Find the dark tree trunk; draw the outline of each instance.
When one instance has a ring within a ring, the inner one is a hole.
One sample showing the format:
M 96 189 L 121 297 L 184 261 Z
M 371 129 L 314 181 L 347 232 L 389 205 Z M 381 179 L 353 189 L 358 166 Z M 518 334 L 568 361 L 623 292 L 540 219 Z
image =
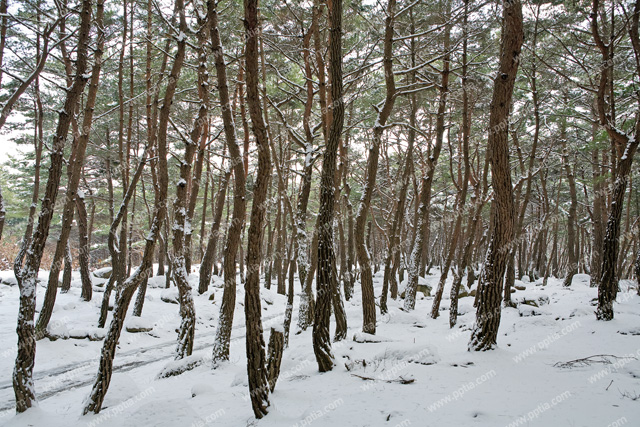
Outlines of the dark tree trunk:
M 169 121 L 170 109 L 176 89 L 181 69 L 184 61 L 186 42 L 185 38 L 179 38 L 173 65 L 170 71 L 162 105 L 159 116 L 157 140 L 158 182 L 155 200 L 155 211 L 150 231 L 145 243 L 141 264 L 134 274 L 116 288 L 116 301 L 114 309 L 113 318 L 103 344 L 98 373 L 91 391 L 83 410 L 84 415 L 90 412 L 99 413 L 109 386 L 113 370 L 113 361 L 129 304 L 137 288 L 152 272 L 152 262 L 155 251 L 155 245 L 167 213 L 168 168 L 167 163 L 168 154 L 167 147 L 167 132 Z M 113 223 L 117 225 L 125 215 L 126 207 L 124 203 Z M 184 10 L 182 0 L 176 0 L 176 8 L 183 16 Z M 132 182 L 125 197 L 130 199 L 136 185 Z M 113 243 L 114 233 L 111 233 L 111 248 L 115 248 Z M 139 167 L 135 174 L 141 173 L 143 167 Z
M 506 264 L 513 234 L 514 210 L 512 183 L 509 162 L 508 133 L 508 119 L 524 35 L 523 28 L 522 5 L 518 0 L 507 0 L 503 7 L 503 32 L 500 53 L 500 61 L 498 74 L 494 81 L 493 95 L 490 110 L 488 145 L 487 155 L 490 157 L 494 195 L 492 223 L 492 231 L 478 291 L 476 321 L 469 344 L 469 350 L 480 351 L 492 349 L 496 343 L 500 320 L 501 294 Z
M 70 245 L 68 242 L 65 247 L 64 256 L 64 260 L 63 279 L 62 283 L 61 288 L 62 293 L 66 293 L 70 290 L 72 275 L 72 258 Z M 44 336 L 44 329 L 42 329 L 40 333 Z M 36 324 L 36 333 L 38 333 L 38 329 Z M 57 288 L 57 279 L 55 285 Z
M 231 170 L 229 167 L 220 178 L 219 190 L 215 200 L 215 209 L 211 229 L 205 251 L 200 266 L 199 285 L 198 292 L 201 294 L 207 292 L 210 284 L 213 266 L 216 260 L 216 254 L 217 244 L 220 238 L 219 233 L 228 184 L 231 176 Z
M 51 146 L 51 159 L 48 179 L 37 225 L 28 250 L 24 266 L 17 276 L 20 293 L 18 325 L 16 330 L 18 337 L 18 347 L 13 376 L 13 387 L 16 400 L 16 412 L 23 412 L 32 406 L 35 399 L 35 393 L 32 375 L 35 359 L 36 334 L 34 324 L 37 277 L 50 226 L 61 177 L 65 144 L 72 117 L 79 98 L 88 80 L 86 76 L 88 43 L 91 24 L 91 0 L 84 0 L 81 5 L 76 64 L 76 77 L 67 94 L 63 109 L 59 113 L 58 122 Z
M 371 257 L 365 245 L 365 224 L 370 206 L 373 193 L 375 187 L 381 141 L 385 126 L 393 108 L 395 100 L 395 81 L 393 71 L 393 47 L 395 0 L 389 0 L 386 13 L 384 44 L 384 56 L 383 60 L 385 76 L 386 96 L 382 107 L 378 113 L 376 125 L 373 129 L 373 138 L 367 161 L 365 187 L 362 194 L 356 217 L 355 232 L 355 240 L 356 254 L 360 265 L 363 315 L 363 332 L 372 334 L 376 333 L 376 314 Z
M 342 132 L 344 120 L 344 112 L 342 70 L 342 0 L 334 0 L 329 11 L 329 22 L 330 34 L 329 49 L 331 54 L 330 65 L 330 74 L 332 106 L 332 120 L 329 128 L 326 148 L 324 153 L 321 177 L 320 204 L 317 226 L 318 240 L 317 258 L 318 262 L 316 281 L 317 294 L 313 330 L 313 344 L 315 356 L 320 372 L 332 371 L 334 365 L 331 344 L 329 327 L 331 310 L 332 287 L 335 259 L 333 244 L 333 222 L 335 202 L 334 192 L 337 152 Z
M 236 288 L 236 255 L 241 242 L 241 235 L 245 220 L 246 211 L 245 188 L 245 171 L 243 165 L 243 159 L 237 142 L 235 126 L 231 109 L 224 56 L 218 26 L 217 4 L 212 0 L 208 0 L 207 5 L 208 15 L 214 60 L 217 73 L 217 84 L 222 110 L 222 116 L 224 127 L 225 141 L 229 150 L 234 177 L 234 193 L 233 214 L 227 237 L 224 253 L 224 288 L 217 333 L 213 349 L 213 358 L 214 366 L 218 361 L 229 360 L 229 346 L 235 306 Z
M 612 86 L 614 59 L 612 46 L 605 44 L 600 35 L 598 24 L 598 18 L 600 11 L 599 0 L 593 0 L 593 6 L 591 16 L 591 30 L 595 43 L 601 54 L 603 63 L 608 65 L 600 67 L 600 79 L 596 101 L 599 124 L 605 128 L 611 141 L 612 151 L 612 162 L 617 164 L 612 174 L 614 178 L 613 187 L 602 249 L 602 272 L 600 282 L 598 286 L 598 303 L 596 314 L 598 320 L 611 320 L 615 317 L 613 307 L 618 291 L 618 276 L 616 271 L 620 232 L 620 224 L 623 210 L 624 198 L 630 174 L 634 155 L 638 147 L 640 135 L 640 120 L 636 120 L 635 127 L 635 136 L 629 136 L 616 128 L 611 111 L 607 111 L 607 106 L 613 111 L 615 98 L 607 93 L 607 87 L 613 92 Z M 633 14 L 629 23 L 629 34 L 631 43 L 636 59 L 640 57 L 639 21 L 640 15 L 640 0 L 636 0 Z M 636 73 L 640 73 L 640 62 L 636 61 Z
M 247 95 L 248 108 L 258 149 L 258 167 L 248 234 L 247 255 L 247 275 L 245 283 L 245 313 L 247 366 L 250 396 L 254 415 L 259 419 L 268 414 L 269 392 L 275 384 L 268 381 L 277 378 L 280 362 L 273 364 L 268 371 L 261 316 L 262 312 L 260 294 L 260 264 L 265 214 L 265 204 L 271 171 L 271 163 L 268 137 L 261 106 L 258 85 L 259 76 L 258 63 L 258 35 L 259 31 L 258 10 L 258 0 L 245 0 L 244 5 L 245 14 L 246 48 L 245 52 Z M 280 349 L 283 343 L 282 333 L 280 330 L 278 340 Z M 275 333 L 271 338 L 275 339 Z
M 82 284 L 81 297 L 86 301 L 90 301 L 92 297 L 92 285 L 89 268 L 89 259 L 90 251 L 88 237 L 87 213 L 84 198 L 84 194 L 79 194 L 76 200 L 76 209 L 78 213 L 79 250 L 78 257 L 80 268 L 81 280 Z
M 93 120 L 94 107 L 96 102 L 102 62 L 102 52 L 105 37 L 103 31 L 99 27 L 97 44 L 94 55 L 95 61 L 90 77 L 88 94 L 85 103 L 84 114 L 81 128 L 74 137 L 74 145 L 68 167 L 68 179 L 66 195 L 63 210 L 61 232 L 57 243 L 44 302 L 36 326 L 36 331 L 44 332 L 51 317 L 56 298 L 58 274 L 60 269 L 60 261 L 65 255 L 65 270 L 68 254 L 64 253 L 68 250 L 68 240 L 76 207 L 77 192 L 84 164 L 85 155 Z M 102 20 L 102 2 L 98 3 L 97 23 Z M 81 80 L 80 94 L 88 80 L 88 75 L 84 74 Z M 68 286 L 63 282 L 63 292 L 68 291 Z M 76 108 L 75 103 L 71 110 L 72 118 Z M 70 287 L 70 271 L 68 271 L 69 282 Z M 101 23 L 96 24 L 101 27 Z

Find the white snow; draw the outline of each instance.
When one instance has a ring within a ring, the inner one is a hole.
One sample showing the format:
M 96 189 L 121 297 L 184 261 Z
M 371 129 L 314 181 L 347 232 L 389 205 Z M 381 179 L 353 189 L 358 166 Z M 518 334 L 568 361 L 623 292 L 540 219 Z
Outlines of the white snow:
M 429 315 L 433 298 L 418 293 L 415 311 L 403 311 L 403 300 L 388 300 L 389 314 L 379 315 L 376 336 L 363 334 L 360 288 L 357 283 L 355 296 L 345 304 L 349 327 L 346 340 L 331 344 L 336 364 L 332 372 L 320 374 L 313 354 L 311 329 L 296 335 L 300 285 L 296 282 L 292 329 L 267 417 L 255 420 L 248 397 L 243 308 L 244 288 L 238 283 L 229 361 L 211 370 L 211 354 L 222 297 L 222 279 L 214 276 L 208 293 L 193 295 L 197 314 L 194 355 L 174 362 L 176 331 L 180 324 L 179 305 L 163 303 L 161 296 L 176 298 L 176 288 L 164 289 L 164 276 L 150 279 L 142 317 L 132 317 L 133 301 L 124 325 L 153 327 L 150 333 L 130 333 L 124 327 L 119 342 L 110 386 L 100 415 L 79 416 L 96 375 L 102 341 L 106 330 L 96 327 L 103 289 L 95 288 L 92 302 L 82 302 L 78 286 L 58 296 L 49 331 L 63 339 L 38 341 L 33 379 L 40 406 L 15 416 L 11 374 L 16 353 L 16 324 L 19 289 L 4 283 L 14 277 L 11 271 L 0 272 L 0 379 L 0 425 L 61 427 L 80 425 L 108 427 L 195 426 L 403 426 L 581 426 L 638 425 L 640 403 L 629 398 L 640 394 L 640 297 L 636 295 L 635 282 L 622 282 L 613 322 L 595 321 L 593 301 L 598 290 L 588 286 L 588 276 L 576 275 L 570 288 L 563 288 L 561 279 L 550 278 L 545 288 L 541 280 L 517 281 L 513 301 L 521 303 L 517 308 L 503 308 L 497 349 L 487 352 L 467 352 L 467 345 L 475 318 L 472 297 L 460 298 L 458 326 L 448 329 L 451 277 L 446 282 L 440 315 L 435 321 Z M 261 287 L 265 342 L 272 326 L 281 329 L 287 300 L 273 288 L 268 291 Z M 594 363 L 566 369 L 553 364 L 601 354 L 616 355 Z M 194 368 L 170 378 L 158 378 L 161 373 L 190 366 Z M 435 285 L 439 279 L 436 268 L 421 284 Z M 381 294 L 382 271 L 374 277 L 376 297 Z M 42 303 L 45 287 L 37 286 L 37 309 Z M 39 272 L 39 279 L 46 282 L 47 272 Z M 197 284 L 197 275 L 190 275 L 189 283 Z M 539 307 L 522 303 L 535 300 Z M 74 282 L 79 280 L 79 272 L 74 272 Z

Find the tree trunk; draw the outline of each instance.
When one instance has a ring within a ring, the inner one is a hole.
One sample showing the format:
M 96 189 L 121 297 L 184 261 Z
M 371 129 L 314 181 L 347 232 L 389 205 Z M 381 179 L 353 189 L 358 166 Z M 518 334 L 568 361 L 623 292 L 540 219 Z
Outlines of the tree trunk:
M 313 348 L 320 373 L 332 370 L 334 364 L 331 350 L 330 331 L 331 293 L 335 259 L 333 244 L 333 222 L 335 202 L 334 193 L 337 152 L 342 132 L 344 120 L 344 110 L 342 68 L 342 0 L 333 0 L 329 12 L 329 22 L 330 34 L 329 49 L 331 53 L 330 64 L 330 75 L 332 106 L 332 120 L 329 127 L 327 142 L 323 158 L 320 189 L 320 205 L 317 225 L 318 241 L 318 247 L 317 251 L 318 263 L 316 282 L 317 294 L 313 330 Z
M 431 192 L 435 170 L 442 146 L 445 127 L 445 115 L 447 104 L 450 58 L 450 39 L 451 25 L 446 25 L 445 29 L 443 47 L 444 52 L 443 61 L 443 69 L 441 73 L 441 81 L 436 124 L 436 139 L 432 154 L 427 161 L 426 171 L 423 177 L 420 193 L 420 205 L 417 218 L 416 232 L 417 234 L 410 260 L 409 275 L 405 293 L 404 309 L 408 311 L 414 310 L 419 274 L 423 269 L 422 264 L 424 260 L 423 252 L 426 244 L 429 230 L 429 217 Z
M 79 248 L 79 252 L 78 256 L 80 268 L 82 286 L 81 297 L 86 301 L 90 301 L 92 298 L 92 283 L 89 268 L 89 259 L 90 249 L 88 239 L 87 213 L 84 198 L 84 193 L 80 193 L 76 199 L 76 209 L 78 213 Z
M 227 81 L 226 66 L 218 26 L 217 4 L 212 0 L 208 0 L 207 4 L 208 16 L 213 53 L 217 74 L 217 86 L 220 99 L 226 144 L 229 150 L 234 177 L 234 193 L 233 214 L 227 237 L 224 253 L 224 289 L 217 332 L 213 349 L 213 358 L 214 366 L 218 361 L 229 360 L 229 346 L 235 306 L 236 288 L 236 255 L 239 246 L 246 213 L 245 186 L 245 171 L 243 165 L 243 159 L 237 142 L 235 126 L 232 114 Z
M 159 116 L 157 140 L 158 184 L 155 200 L 155 211 L 150 231 L 145 243 L 141 264 L 131 277 L 117 287 L 113 318 L 103 344 L 98 373 L 91 391 L 83 410 L 84 415 L 90 412 L 99 413 L 111 380 L 113 365 L 113 361 L 129 304 L 137 288 L 152 272 L 152 263 L 157 237 L 160 232 L 167 213 L 167 189 L 168 185 L 167 146 L 167 132 L 169 120 L 170 110 L 184 59 L 186 42 L 186 38 L 178 38 L 178 47 L 168 79 L 163 101 Z M 184 8 L 182 0 L 176 0 L 176 8 L 181 14 L 181 20 L 184 20 Z M 115 221 L 120 222 L 125 213 L 126 208 L 123 204 Z M 136 185 L 132 182 L 127 192 L 126 197 L 130 198 Z M 141 173 L 142 167 L 135 173 Z M 114 248 L 113 242 L 110 246 Z
M 37 226 L 33 235 L 23 268 L 16 277 L 20 290 L 19 313 L 17 328 L 18 347 L 13 376 L 13 387 L 16 400 L 16 409 L 18 413 L 24 412 L 33 405 L 35 393 L 32 375 L 35 358 L 35 345 L 36 337 L 34 323 L 37 277 L 50 226 L 61 177 L 65 144 L 72 117 L 79 98 L 88 80 L 86 76 L 88 43 L 91 24 L 91 0 L 84 0 L 81 7 L 76 62 L 76 76 L 72 85 L 68 91 L 63 109 L 59 111 L 58 123 L 51 146 L 51 160 L 48 179 Z
M 70 245 L 67 241 L 64 251 L 64 260 L 63 279 L 62 283 L 61 288 L 62 293 L 67 293 L 70 289 L 71 282 L 72 276 L 72 258 Z M 43 328 L 40 333 L 42 337 L 46 334 L 44 334 L 45 329 Z M 38 325 L 36 325 L 36 334 L 38 334 Z M 56 278 L 55 286 L 57 287 L 58 283 Z
M 222 216 L 228 184 L 231 176 L 231 168 L 228 168 L 220 178 L 218 193 L 215 200 L 215 209 L 211 229 L 205 251 L 201 261 L 199 279 L 199 284 L 198 293 L 202 294 L 208 291 L 212 273 L 212 268 L 216 260 L 216 254 L 217 244 L 220 237 L 219 235 Z
M 45 332 L 52 313 L 57 293 L 57 284 L 60 267 L 60 262 L 67 249 L 69 236 L 76 207 L 76 197 L 84 164 L 85 154 L 89 139 L 99 84 L 103 50 L 105 37 L 101 27 L 103 2 L 99 2 L 97 7 L 99 11 L 96 17 L 98 30 L 97 44 L 94 55 L 94 63 L 90 77 L 89 88 L 85 105 L 82 126 L 79 134 L 74 136 L 74 145 L 68 167 L 68 179 L 66 195 L 63 210 L 61 232 L 57 243 L 44 301 L 36 326 L 36 331 Z M 88 79 L 86 73 L 82 78 L 81 94 Z M 75 111 L 75 103 L 71 111 L 72 117 Z M 63 284 L 63 292 L 69 289 Z
M 482 280 L 478 288 L 478 301 L 476 315 L 476 321 L 469 344 L 469 350 L 479 351 L 492 349 L 496 343 L 500 319 L 501 295 L 503 280 L 509 248 L 512 243 L 514 210 L 512 185 L 509 162 L 508 131 L 509 112 L 520 58 L 520 52 L 524 37 L 523 28 L 522 5 L 516 0 L 506 0 L 503 9 L 503 31 L 501 43 L 499 71 L 494 81 L 494 88 L 490 111 L 488 143 L 487 155 L 490 157 L 494 195 L 492 232 L 482 273 Z
M 269 399 L 269 391 L 275 386 L 269 382 L 262 323 L 262 312 L 260 294 L 260 262 L 265 213 L 265 204 L 271 169 L 269 142 L 260 101 L 258 85 L 259 76 L 258 63 L 258 34 L 259 30 L 258 11 L 258 0 L 244 0 L 246 44 L 245 56 L 246 66 L 247 102 L 258 150 L 258 165 L 248 237 L 247 252 L 247 275 L 245 283 L 245 309 L 247 366 L 250 394 L 254 415 L 259 419 L 268 413 Z M 283 346 L 282 334 L 280 330 L 279 347 Z M 273 374 L 276 370 L 272 364 L 269 374 Z
M 603 42 L 598 28 L 599 0 L 593 0 L 593 6 L 591 16 L 591 30 L 596 46 L 601 52 L 603 64 L 609 65 L 600 67 L 600 82 L 597 94 L 596 101 L 599 124 L 605 128 L 610 138 L 612 149 L 612 159 L 617 164 L 612 174 L 614 178 L 613 188 L 602 250 L 602 273 L 598 289 L 598 303 L 596 314 L 597 320 L 612 320 L 614 316 L 613 306 L 618 292 L 618 277 L 616 272 L 621 220 L 625 194 L 634 155 L 638 147 L 640 135 L 640 120 L 636 120 L 635 127 L 635 135 L 631 137 L 616 128 L 611 111 L 607 111 L 607 95 L 610 109 L 614 109 L 614 97 L 606 93 L 608 85 L 612 86 L 614 59 L 613 58 L 613 48 Z M 640 0 L 636 0 L 634 12 L 629 24 L 629 34 L 634 53 L 636 58 L 640 57 L 639 20 L 640 16 Z M 640 73 L 640 63 L 636 62 L 636 73 Z
M 371 265 L 371 257 L 365 245 L 365 225 L 376 181 L 381 140 L 387 120 L 391 113 L 395 100 L 395 81 L 393 71 L 393 47 L 395 0 L 389 0 L 386 13 L 384 43 L 384 56 L 383 61 L 385 74 L 386 96 L 382 107 L 378 112 L 376 124 L 373 130 L 373 138 L 367 162 L 365 185 L 356 216 L 355 233 L 355 240 L 356 254 L 360 265 L 363 314 L 363 332 L 372 334 L 376 333 L 376 312 L 372 270 Z

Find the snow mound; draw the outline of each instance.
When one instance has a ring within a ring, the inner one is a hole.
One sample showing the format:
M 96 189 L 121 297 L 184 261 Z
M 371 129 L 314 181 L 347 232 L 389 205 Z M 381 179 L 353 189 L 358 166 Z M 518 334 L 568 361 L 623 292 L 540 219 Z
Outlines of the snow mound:
M 179 375 L 194 368 L 203 364 L 204 360 L 201 356 L 192 355 L 181 359 L 177 360 L 167 363 L 160 373 L 158 374 L 157 378 L 167 378 L 173 376 Z M 195 397 L 194 392 L 192 388 L 192 397 Z
M 384 360 L 397 362 L 414 363 L 425 365 L 430 365 L 438 363 L 441 359 L 436 348 L 431 345 L 398 345 L 393 347 L 389 347 L 375 357 L 375 360 Z
M 133 333 L 144 332 L 150 332 L 154 326 L 154 322 L 149 320 L 150 319 L 134 316 L 132 316 L 126 320 L 126 328 L 127 332 Z
M 356 332 L 353 337 L 353 341 L 360 343 L 375 343 L 388 342 L 392 342 L 395 340 L 377 335 L 367 334 L 369 333 Z
M 179 304 L 179 293 L 177 288 L 168 288 L 170 289 L 166 289 L 161 292 L 161 300 L 164 302 L 174 304 Z
M 93 271 L 93 275 L 98 278 L 107 279 L 111 276 L 112 271 L 112 267 L 107 267 L 99 269 Z
M 155 276 L 148 279 L 148 284 L 147 282 L 148 287 L 153 288 L 164 288 L 166 285 L 166 280 L 165 276 Z
M 70 338 L 75 339 L 88 339 L 91 341 L 98 341 L 104 339 L 106 335 L 106 330 L 101 328 L 75 328 L 70 330 L 68 334 Z
M 590 286 L 590 276 L 587 274 L 575 274 L 573 278 L 572 279 L 572 285 L 577 286 Z

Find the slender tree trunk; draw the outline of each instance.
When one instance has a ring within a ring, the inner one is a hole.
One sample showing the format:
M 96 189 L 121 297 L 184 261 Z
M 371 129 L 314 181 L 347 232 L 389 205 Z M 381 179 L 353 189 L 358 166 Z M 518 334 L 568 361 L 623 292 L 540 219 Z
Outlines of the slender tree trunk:
M 227 81 L 226 66 L 218 26 L 217 4 L 212 0 L 208 0 L 207 5 L 208 15 L 214 60 L 217 73 L 217 86 L 220 99 L 226 144 L 229 150 L 234 177 L 234 198 L 232 219 L 229 228 L 224 253 L 224 289 L 217 332 L 213 349 L 213 356 L 214 366 L 218 361 L 229 360 L 229 346 L 235 306 L 236 288 L 236 254 L 241 242 L 241 235 L 245 220 L 246 211 L 245 188 L 245 171 L 243 165 L 243 159 L 237 142 L 235 125 L 232 114 Z
M 30 245 L 32 236 L 36 210 L 38 205 L 40 182 L 40 176 L 42 155 L 44 140 L 43 132 L 44 118 L 44 111 L 40 93 L 39 79 L 35 79 L 36 114 L 34 140 L 35 157 L 33 189 L 32 196 L 27 225 L 21 244 L 20 249 L 15 259 L 13 268 L 16 278 L 22 268 L 26 252 Z
M 415 309 L 415 303 L 419 273 L 423 269 L 421 265 L 423 261 L 423 252 L 427 241 L 425 236 L 428 236 L 431 192 L 435 170 L 442 146 L 445 128 L 445 115 L 447 103 L 449 74 L 450 74 L 450 39 L 451 25 L 447 24 L 445 28 L 443 47 L 444 52 L 443 61 L 443 69 L 441 73 L 441 81 L 436 124 L 436 139 L 432 154 L 427 161 L 426 171 L 423 177 L 420 193 L 420 205 L 417 220 L 417 235 L 410 261 L 409 276 L 406 288 L 404 306 L 405 310 L 411 310 Z
M 201 294 L 207 292 L 210 284 L 213 266 L 216 260 L 216 254 L 217 244 L 220 238 L 219 233 L 228 184 L 231 176 L 231 168 L 229 167 L 220 178 L 219 188 L 215 200 L 215 207 L 212 225 L 205 251 L 200 266 L 199 285 L 198 292 Z
M 569 190 L 571 202 L 567 219 L 567 242 L 568 264 L 566 271 L 566 276 L 562 285 L 566 287 L 570 286 L 574 275 L 578 273 L 578 257 L 576 253 L 576 233 L 577 211 L 578 204 L 574 172 L 569 162 L 568 153 L 566 145 L 566 138 L 565 123 L 561 127 L 561 138 L 563 141 L 563 161 L 569 185 Z
M 159 117 L 157 139 L 158 185 L 155 200 L 155 211 L 150 232 L 146 240 L 141 263 L 136 272 L 116 289 L 116 302 L 114 308 L 113 318 L 103 344 L 98 373 L 91 391 L 83 410 L 84 415 L 90 412 L 99 413 L 111 380 L 113 365 L 113 360 L 129 304 L 137 288 L 152 272 L 152 262 L 157 238 L 167 214 L 167 189 L 168 185 L 167 148 L 167 131 L 171 106 L 178 82 L 185 55 L 186 38 L 179 37 L 177 43 L 178 47 L 169 76 Z M 176 0 L 176 8 L 179 12 L 181 21 L 185 20 L 183 0 Z M 135 184 L 132 182 L 126 195 L 130 198 Z M 125 216 L 125 206 L 121 206 L 119 214 L 120 218 Z
M 94 64 L 90 77 L 89 88 L 85 105 L 82 126 L 80 133 L 74 136 L 74 145 L 69 166 L 69 176 L 63 210 L 61 232 L 56 247 L 53 263 L 51 267 L 47 289 L 36 327 L 36 333 L 45 331 L 51 316 L 56 299 L 58 276 L 60 268 L 60 262 L 67 249 L 69 236 L 76 207 L 76 201 L 79 184 L 84 164 L 85 154 L 89 139 L 98 89 L 102 60 L 102 50 L 104 46 L 104 33 L 102 27 L 102 0 L 98 4 L 99 11 L 96 17 L 98 32 L 97 44 L 94 55 Z M 83 75 L 81 91 L 83 90 L 89 76 Z M 63 291 L 67 291 L 68 287 L 63 284 Z
M 355 232 L 355 240 L 356 254 L 360 265 L 363 314 L 363 332 L 372 334 L 376 333 L 376 313 L 372 271 L 371 266 L 371 257 L 365 245 L 365 224 L 375 186 L 378 165 L 380 146 L 386 123 L 391 113 L 395 100 L 395 81 L 393 71 L 393 47 L 395 0 L 388 0 L 385 24 L 384 49 L 384 56 L 383 61 L 385 74 L 386 96 L 381 109 L 379 109 L 376 124 L 373 130 L 373 139 L 367 162 L 365 187 L 362 194 L 356 217 Z
M 199 44 L 198 49 L 198 93 L 200 105 L 190 136 L 190 140 L 186 141 L 184 160 L 180 165 L 180 179 L 177 185 L 174 204 L 173 243 L 174 255 L 172 259 L 172 268 L 179 293 L 181 324 L 179 329 L 176 359 L 180 359 L 191 355 L 193 348 L 196 318 L 195 307 L 189 282 L 191 250 L 191 222 L 199 187 L 197 182 L 201 175 L 204 153 L 203 138 L 206 139 L 208 123 L 208 106 L 209 102 L 206 46 L 206 28 L 203 20 L 199 19 L 200 29 L 197 35 Z M 185 34 L 188 30 L 184 13 L 180 13 L 180 31 Z M 199 151 L 194 180 L 192 176 L 191 165 L 197 150 Z
M 88 233 L 87 214 L 84 193 L 80 193 L 76 199 L 76 209 L 78 213 L 79 250 L 78 258 L 80 267 L 81 279 L 82 284 L 81 297 L 86 301 L 90 301 L 92 297 L 92 283 L 89 268 L 89 257 L 90 249 L 88 239 Z
M 63 279 L 62 283 L 61 288 L 62 293 L 67 293 L 70 289 L 71 282 L 72 276 L 72 257 L 70 244 L 68 241 L 64 251 L 64 260 Z M 42 329 L 40 336 L 44 337 L 44 329 Z M 38 335 L 38 329 L 36 324 L 36 335 Z M 57 286 L 57 279 L 56 281 L 56 288 Z

